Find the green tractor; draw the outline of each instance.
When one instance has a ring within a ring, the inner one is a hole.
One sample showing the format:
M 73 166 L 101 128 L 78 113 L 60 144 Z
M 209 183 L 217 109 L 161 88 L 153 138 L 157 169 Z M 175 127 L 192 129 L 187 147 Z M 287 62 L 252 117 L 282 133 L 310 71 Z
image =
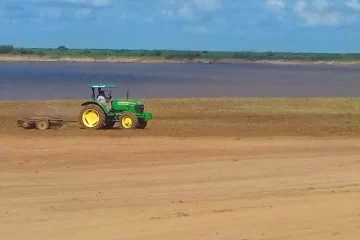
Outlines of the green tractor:
M 102 90 L 107 89 L 116 88 L 116 85 L 106 84 L 90 84 L 89 86 L 92 90 L 92 99 L 81 104 L 83 108 L 80 113 L 79 120 L 82 127 L 88 129 L 108 129 L 114 127 L 115 123 L 118 122 L 121 129 L 145 129 L 149 120 L 152 119 L 152 112 L 144 112 L 144 104 L 138 101 L 129 100 L 129 92 L 127 92 L 127 99 L 112 99 L 111 90 Z M 97 96 L 95 96 L 96 90 L 97 88 Z

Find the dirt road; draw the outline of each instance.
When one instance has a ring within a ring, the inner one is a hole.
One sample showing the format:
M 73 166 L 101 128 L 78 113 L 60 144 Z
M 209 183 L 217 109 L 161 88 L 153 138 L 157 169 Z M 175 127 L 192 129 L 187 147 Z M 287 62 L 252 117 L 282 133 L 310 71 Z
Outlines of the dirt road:
M 16 127 L 16 119 L 25 114 L 62 113 L 63 117 L 76 121 L 78 110 L 78 102 L 71 101 L 25 102 L 0 102 L 0 221 L 0 239 L 13 240 L 33 240 L 124 239 L 128 240 L 149 239 L 165 240 L 222 239 L 247 240 L 258 239 L 281 240 L 296 239 L 360 239 L 360 140 L 359 104 L 357 100 L 221 100 L 154 100 L 147 103 L 155 117 L 145 131 L 126 132 L 117 129 L 104 131 L 88 131 L 79 129 L 77 123 L 69 123 L 61 129 L 40 132 L 36 130 L 26 130 Z
M 0 231 L 1 239 L 13 240 L 26 239 L 36 240 L 61 239 L 210 239 L 358 239 L 360 235 L 360 177 L 360 144 L 359 140 L 305 139 L 256 139 L 236 140 L 225 138 L 180 139 L 175 138 L 147 137 L 114 139 L 106 137 L 85 138 L 81 137 L 33 137 L 25 140 L 18 137 L 2 136 L 0 163 Z

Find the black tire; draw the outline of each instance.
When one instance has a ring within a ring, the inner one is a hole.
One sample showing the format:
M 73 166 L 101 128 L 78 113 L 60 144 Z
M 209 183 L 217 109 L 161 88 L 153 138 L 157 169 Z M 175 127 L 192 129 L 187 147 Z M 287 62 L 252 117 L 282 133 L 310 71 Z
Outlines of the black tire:
M 47 120 L 40 120 L 36 122 L 36 128 L 39 130 L 47 130 L 49 127 L 49 121 Z
M 111 121 L 107 121 L 105 127 L 106 129 L 110 129 L 113 128 L 116 123 L 117 122 Z
M 138 123 L 138 127 L 136 128 L 141 129 L 145 129 L 147 125 L 147 121 L 143 120 L 144 119 L 139 119 Z
M 95 104 L 89 104 L 91 105 L 86 105 L 81 111 L 79 117 L 79 121 L 82 127 L 82 128 L 89 129 L 93 129 L 97 130 L 102 129 L 105 127 L 106 120 L 106 116 L 104 110 L 99 106 Z M 91 126 L 87 126 L 83 121 L 82 117 L 84 113 L 85 112 L 89 110 L 93 110 L 97 112 L 99 116 L 99 120 L 95 125 Z
M 135 114 L 131 112 L 126 111 L 121 113 L 121 116 L 119 120 L 119 127 L 122 129 L 127 130 L 131 130 L 137 128 L 138 124 L 138 119 Z M 131 125 L 125 126 L 123 120 L 127 118 L 131 118 L 132 123 Z

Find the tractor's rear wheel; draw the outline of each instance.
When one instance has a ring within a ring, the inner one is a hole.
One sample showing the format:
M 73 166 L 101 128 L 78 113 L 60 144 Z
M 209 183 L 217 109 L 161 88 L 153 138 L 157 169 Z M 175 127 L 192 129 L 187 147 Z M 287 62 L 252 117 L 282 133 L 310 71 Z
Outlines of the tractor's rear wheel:
M 91 104 L 86 106 L 81 110 L 79 118 L 81 126 L 84 128 L 89 129 L 100 129 L 104 128 L 106 121 L 106 116 L 102 108 L 97 105 L 93 104 Z
M 119 123 L 121 129 L 126 129 L 128 130 L 137 128 L 138 124 L 138 120 L 135 114 L 131 112 L 123 112 L 121 115 Z

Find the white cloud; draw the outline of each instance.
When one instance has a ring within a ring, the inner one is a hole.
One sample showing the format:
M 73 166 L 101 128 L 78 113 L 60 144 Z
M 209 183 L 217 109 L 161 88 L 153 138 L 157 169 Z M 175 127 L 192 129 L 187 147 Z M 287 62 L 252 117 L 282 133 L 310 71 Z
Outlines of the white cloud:
M 83 9 L 80 9 L 76 11 L 76 16 L 79 18 L 85 17 L 91 14 L 92 10 L 87 8 Z
M 192 19 L 194 13 L 193 12 L 193 8 L 187 4 L 185 5 L 183 5 L 178 11 L 179 16 L 186 19 Z
M 350 1 L 346 2 L 346 5 L 351 8 L 355 10 L 360 10 L 360 4 L 358 0 L 348 0 Z
M 174 16 L 174 12 L 171 10 L 165 9 L 163 9 L 159 11 L 163 16 L 168 17 L 173 17 Z
M 53 1 L 47 0 L 30 0 L 33 8 L 33 11 L 37 13 L 41 18 L 57 18 L 61 17 L 65 13 L 70 13 L 77 18 L 81 18 L 86 17 L 90 15 L 98 8 L 103 8 L 111 6 L 113 0 L 51 0 Z
M 82 4 L 91 5 L 95 7 L 99 7 L 106 6 L 110 5 L 112 1 L 110 0 L 60 0 L 59 2 L 71 3 L 76 4 Z
M 163 0 L 166 1 L 165 7 L 158 11 L 162 15 L 169 18 L 176 18 L 184 19 L 189 21 L 197 19 L 202 16 L 206 12 L 214 12 L 221 8 L 222 4 L 222 0 Z
M 212 10 L 217 9 L 221 6 L 221 4 L 220 0 L 193 0 L 193 2 L 197 7 L 202 8 L 208 9 Z
M 157 12 L 163 17 L 167 19 L 175 20 L 179 20 L 182 27 L 185 31 L 196 33 L 205 33 L 210 32 L 212 28 L 216 25 L 217 18 L 216 14 L 221 8 L 224 0 L 160 0 L 164 3 Z
M 112 4 L 112 0 L 52 0 L 54 1 L 46 0 L 33 0 L 33 2 L 41 5 L 45 4 L 49 6 L 54 5 L 59 6 L 63 5 L 84 6 L 96 8 L 97 7 L 107 7 L 111 5 Z
M 199 12 L 200 11 L 215 11 L 219 9 L 222 5 L 222 0 L 164 0 L 169 8 L 168 9 L 164 8 L 165 11 L 172 10 L 172 11 L 180 13 L 180 14 L 188 17 L 190 13 L 195 14 Z
M 314 8 L 320 11 L 324 11 L 329 5 L 328 1 L 326 0 L 314 0 L 313 3 Z
M 340 23 L 342 19 L 342 14 L 339 12 L 332 11 L 328 9 L 328 2 L 325 0 L 319 0 L 313 1 L 312 5 L 308 4 L 308 2 L 304 0 L 300 0 L 296 2 L 295 10 L 299 16 L 303 18 L 306 22 L 307 25 L 336 25 Z
M 285 7 L 285 3 L 284 0 L 266 0 L 266 2 L 268 5 L 278 7 L 283 8 Z
M 108 6 L 112 4 L 112 0 L 90 0 L 91 4 L 95 6 Z
M 266 5 L 272 7 L 274 11 L 273 13 L 277 19 L 281 20 L 281 19 L 285 20 L 286 17 L 294 14 L 301 19 L 301 23 L 310 26 L 327 25 L 329 26 L 334 25 L 339 25 L 349 23 L 353 23 L 359 21 L 360 15 L 353 11 L 360 11 L 360 0 L 290 0 L 264 0 Z
M 55 18 L 57 18 L 61 16 L 62 12 L 60 9 L 47 9 L 47 11 L 43 11 L 39 12 L 40 17 Z

